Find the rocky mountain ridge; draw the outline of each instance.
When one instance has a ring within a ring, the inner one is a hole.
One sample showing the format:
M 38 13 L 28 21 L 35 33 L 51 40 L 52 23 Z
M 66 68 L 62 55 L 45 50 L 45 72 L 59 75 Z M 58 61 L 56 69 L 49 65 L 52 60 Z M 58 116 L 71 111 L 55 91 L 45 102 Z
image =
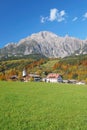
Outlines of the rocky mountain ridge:
M 72 55 L 75 54 L 73 55 L 87 54 L 87 40 L 82 40 L 72 37 L 67 36 L 63 37 L 61 37 L 51 32 L 46 31 L 42 31 L 42 32 L 37 33 L 20 40 L 18 43 L 10 43 L 4 46 L 4 48 L 0 49 L 0 56 L 10 56 L 14 55 L 16 56 L 21 55 L 19 56 L 23 55 L 36 54 L 41 54 L 46 56 L 47 57 L 54 58 L 63 57 L 61 58 Z

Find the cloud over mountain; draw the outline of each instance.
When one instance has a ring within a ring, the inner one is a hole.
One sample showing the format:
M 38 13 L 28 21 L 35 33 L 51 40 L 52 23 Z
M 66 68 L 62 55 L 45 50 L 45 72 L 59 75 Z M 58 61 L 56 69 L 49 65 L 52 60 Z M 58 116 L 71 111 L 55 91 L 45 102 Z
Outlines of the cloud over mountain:
M 68 12 L 66 14 L 66 11 L 64 10 L 58 10 L 57 8 L 54 8 L 50 9 L 50 11 L 49 16 L 43 16 L 39 17 L 42 19 L 40 19 L 41 23 L 44 23 L 48 21 L 49 22 L 55 22 L 53 21 L 60 22 L 67 21 L 67 15 L 68 15 L 68 18 L 70 18 L 70 15 L 69 17 Z M 81 16 L 77 16 L 73 17 L 71 22 L 74 22 L 78 20 L 83 21 L 85 21 L 87 18 L 87 12 L 86 12 Z M 70 21 L 70 19 L 68 19 L 68 21 Z M 81 18 L 81 19 L 80 20 L 80 18 Z
M 60 22 L 64 21 L 66 17 L 66 13 L 65 10 L 63 10 L 59 11 L 58 9 L 54 8 L 52 9 L 50 9 L 50 13 L 49 16 L 43 17 L 42 15 L 41 18 L 41 23 L 43 23 L 47 21 L 53 22 L 54 21 Z

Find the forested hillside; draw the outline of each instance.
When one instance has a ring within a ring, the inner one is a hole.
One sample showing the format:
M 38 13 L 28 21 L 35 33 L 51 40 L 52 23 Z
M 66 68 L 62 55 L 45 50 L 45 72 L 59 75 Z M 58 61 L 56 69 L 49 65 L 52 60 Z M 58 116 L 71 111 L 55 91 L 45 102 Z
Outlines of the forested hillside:
M 20 80 L 22 77 L 22 72 L 24 68 L 27 70 L 27 73 L 32 73 L 41 75 L 41 77 L 47 77 L 45 76 L 49 73 L 53 73 L 53 72 L 61 74 L 63 77 L 63 79 L 75 79 L 80 81 L 81 80 L 87 82 L 87 55 L 74 56 L 70 57 L 63 58 L 49 59 L 43 56 L 37 55 L 33 55 L 29 56 L 16 58 L 12 57 L 5 59 L 1 60 L 0 63 L 0 80 L 11 80 L 10 77 L 14 75 L 16 75 L 18 76 L 18 80 Z

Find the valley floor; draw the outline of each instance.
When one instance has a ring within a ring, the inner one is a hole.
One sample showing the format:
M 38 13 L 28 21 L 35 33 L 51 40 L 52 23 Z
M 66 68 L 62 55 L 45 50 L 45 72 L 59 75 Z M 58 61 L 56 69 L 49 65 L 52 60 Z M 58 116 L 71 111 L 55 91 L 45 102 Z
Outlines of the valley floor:
M 47 83 L 37 82 L 39 83 L 31 82 L 32 83 L 28 82 L 27 83 L 21 82 L 0 82 L 0 130 L 86 130 L 87 128 L 87 87 L 85 84 L 84 86 L 74 85 L 69 84 Z

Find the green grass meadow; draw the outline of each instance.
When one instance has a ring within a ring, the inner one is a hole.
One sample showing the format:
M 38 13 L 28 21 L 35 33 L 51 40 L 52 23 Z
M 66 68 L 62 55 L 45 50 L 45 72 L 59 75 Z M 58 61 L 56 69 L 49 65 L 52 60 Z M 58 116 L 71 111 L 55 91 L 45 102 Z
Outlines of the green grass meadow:
M 33 82 L 29 83 L 19 82 L 0 82 L 0 130 L 87 130 L 87 86 L 85 85 L 78 85 L 50 83 L 42 83 L 36 82 L 38 83 Z

